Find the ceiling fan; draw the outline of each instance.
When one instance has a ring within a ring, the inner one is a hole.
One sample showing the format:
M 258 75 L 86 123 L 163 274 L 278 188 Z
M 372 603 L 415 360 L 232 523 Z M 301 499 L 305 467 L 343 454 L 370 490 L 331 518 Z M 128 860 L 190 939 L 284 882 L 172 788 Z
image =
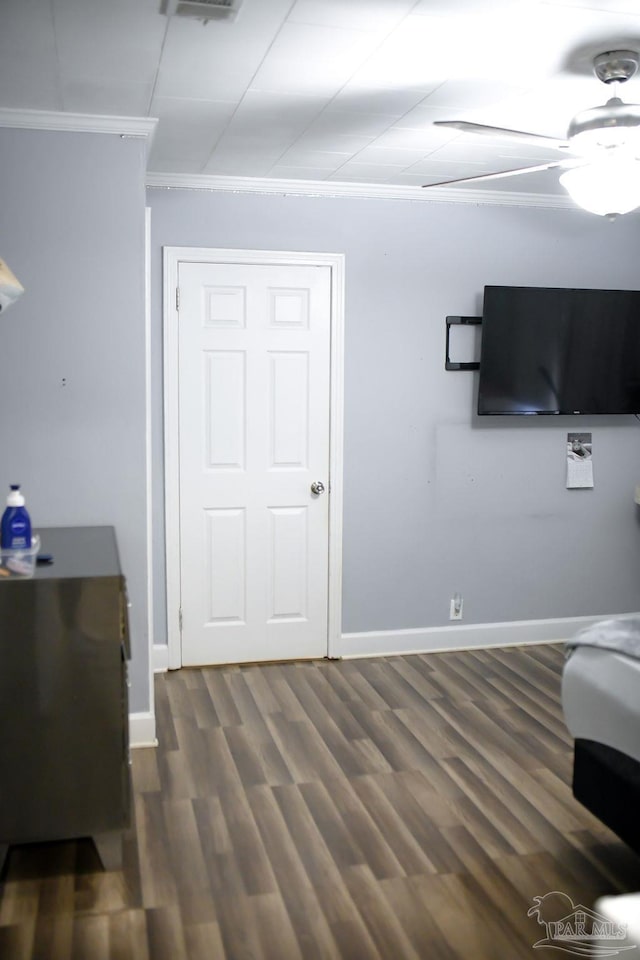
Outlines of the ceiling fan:
M 567 156 L 541 164 L 424 185 L 425 188 L 503 178 L 557 168 L 565 171 L 559 180 L 577 203 L 589 211 L 612 218 L 640 206 L 640 105 L 625 103 L 615 95 L 603 105 L 581 111 L 571 120 L 565 140 L 532 133 L 460 120 L 435 121 L 434 125 L 458 130 L 467 133 L 515 140 L 564 152 Z M 616 50 L 599 54 L 593 61 L 594 74 L 606 85 L 623 83 L 635 75 L 640 58 L 636 51 Z

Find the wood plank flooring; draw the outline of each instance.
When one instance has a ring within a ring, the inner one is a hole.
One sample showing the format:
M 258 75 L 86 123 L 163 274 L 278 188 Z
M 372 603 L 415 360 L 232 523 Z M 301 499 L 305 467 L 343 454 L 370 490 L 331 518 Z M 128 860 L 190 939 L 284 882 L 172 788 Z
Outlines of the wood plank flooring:
M 156 677 L 159 748 L 133 751 L 135 823 L 126 836 L 124 870 L 103 874 L 90 840 L 11 848 L 0 890 L 0 959 L 5 960 L 432 960 L 532 960 L 532 944 L 545 933 L 527 913 L 533 898 L 557 889 L 589 906 L 599 895 L 640 890 L 640 860 L 571 796 L 571 741 L 564 726 L 559 700 L 562 651 L 558 646 L 541 646 L 338 662 L 315 662 L 181 671 Z

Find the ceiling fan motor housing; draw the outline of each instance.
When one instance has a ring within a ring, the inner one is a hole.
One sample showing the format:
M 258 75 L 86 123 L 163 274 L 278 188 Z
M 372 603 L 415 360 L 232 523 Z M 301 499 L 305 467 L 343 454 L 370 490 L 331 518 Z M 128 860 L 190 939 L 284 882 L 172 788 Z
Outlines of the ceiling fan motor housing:
M 596 57 L 593 62 L 594 71 L 598 79 L 607 84 L 615 82 L 624 82 L 633 77 L 638 68 L 639 56 L 635 51 L 623 50 L 604 52 Z
M 585 153 L 598 148 L 614 148 L 625 147 L 632 143 L 638 145 L 640 129 L 640 105 L 626 103 L 614 96 L 605 104 L 579 112 L 571 121 L 567 135 L 573 149 Z M 606 52 L 596 57 L 593 64 L 596 77 L 606 84 L 624 82 L 631 78 L 637 70 L 639 57 L 637 53 L 627 50 Z

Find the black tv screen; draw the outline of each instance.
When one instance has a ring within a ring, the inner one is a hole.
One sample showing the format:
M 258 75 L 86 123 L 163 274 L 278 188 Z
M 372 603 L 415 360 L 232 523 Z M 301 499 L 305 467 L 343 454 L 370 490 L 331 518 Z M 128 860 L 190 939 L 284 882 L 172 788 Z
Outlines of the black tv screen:
M 484 288 L 478 404 L 478 415 L 595 414 L 640 414 L 640 291 L 494 286 Z

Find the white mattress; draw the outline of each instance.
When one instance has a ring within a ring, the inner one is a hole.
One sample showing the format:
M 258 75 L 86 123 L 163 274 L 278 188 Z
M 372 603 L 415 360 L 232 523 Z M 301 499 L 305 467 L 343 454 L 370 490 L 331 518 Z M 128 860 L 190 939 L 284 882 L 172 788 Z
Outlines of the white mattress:
M 611 651 L 594 647 L 582 646 L 573 650 L 564 667 L 562 682 L 562 703 L 567 726 L 574 739 L 582 738 L 598 742 L 618 750 L 640 763 L 640 660 Z

